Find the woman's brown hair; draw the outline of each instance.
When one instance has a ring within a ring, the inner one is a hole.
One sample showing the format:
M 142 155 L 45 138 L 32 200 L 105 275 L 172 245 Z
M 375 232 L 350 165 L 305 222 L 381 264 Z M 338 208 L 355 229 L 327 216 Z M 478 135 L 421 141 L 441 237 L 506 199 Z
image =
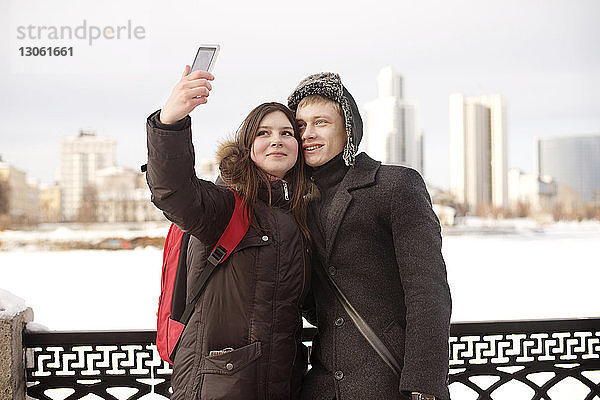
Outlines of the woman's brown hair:
M 278 111 L 283 112 L 292 125 L 295 137 L 298 143 L 298 155 L 295 165 L 285 174 L 284 179 L 291 184 L 292 192 L 292 213 L 301 231 L 306 239 L 310 242 L 310 236 L 307 225 L 307 211 L 306 196 L 309 191 L 309 183 L 307 178 L 301 139 L 293 112 L 285 105 L 275 102 L 270 102 L 259 105 L 250 112 L 243 122 L 234 139 L 223 143 L 217 152 L 217 158 L 222 179 L 240 193 L 245 199 L 249 219 L 255 227 L 260 229 L 252 218 L 252 214 L 258 197 L 259 187 L 264 186 L 268 189 L 269 206 L 271 202 L 271 189 L 269 175 L 258 167 L 251 159 L 250 155 L 253 143 L 258 134 L 258 129 L 261 121 L 268 114 Z

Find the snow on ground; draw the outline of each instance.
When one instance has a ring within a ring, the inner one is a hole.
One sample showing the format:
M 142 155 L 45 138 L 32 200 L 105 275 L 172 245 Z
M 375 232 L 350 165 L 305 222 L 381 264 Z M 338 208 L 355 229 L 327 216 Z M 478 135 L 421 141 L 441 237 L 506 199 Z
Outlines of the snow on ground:
M 443 251 L 453 298 L 453 321 L 594 317 L 600 317 L 600 311 L 597 306 L 597 292 L 600 279 L 600 258 L 598 252 L 600 241 L 600 229 L 592 231 L 562 230 L 514 235 L 488 236 L 469 235 L 444 237 Z
M 4 318 L 8 319 L 18 314 L 26 309 L 27 307 L 25 303 L 25 300 L 17 296 L 6 290 L 0 288 L 0 318 Z
M 55 251 L 22 251 L 0 252 L 0 273 L 2 277 L 0 285 L 26 299 L 27 303 L 34 311 L 34 321 L 54 330 L 155 329 L 156 311 L 160 289 L 160 280 L 162 253 L 160 249 L 150 247 L 131 251 L 85 250 L 59 252 Z

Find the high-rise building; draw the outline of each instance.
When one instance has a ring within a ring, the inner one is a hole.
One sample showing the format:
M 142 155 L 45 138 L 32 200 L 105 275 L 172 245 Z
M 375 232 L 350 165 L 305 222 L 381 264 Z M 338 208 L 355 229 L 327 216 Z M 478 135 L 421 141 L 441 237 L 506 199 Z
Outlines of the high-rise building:
M 131 169 L 117 166 L 99 170 L 96 174 L 96 180 L 95 219 L 99 222 L 139 222 L 151 220 L 165 220 L 162 212 L 152 204 L 150 200 L 151 194 L 145 180 L 145 176 L 139 172 Z
M 451 189 L 458 203 L 463 204 L 469 211 L 477 212 L 479 206 L 483 205 L 501 208 L 506 208 L 508 199 L 507 178 L 507 132 L 505 104 L 501 96 L 493 95 L 474 97 L 466 97 L 462 94 L 456 93 L 450 96 Z
M 34 224 L 39 223 L 40 217 L 39 202 L 38 198 L 39 194 L 39 185 L 36 180 L 28 178 L 26 172 L 18 169 L 0 160 L 0 227 L 5 226 L 14 226 Z
M 61 142 L 60 172 L 59 183 L 61 190 L 61 212 L 64 221 L 76 221 L 80 216 L 80 210 L 86 198 L 93 198 L 96 172 L 101 169 L 115 166 L 115 154 L 116 144 L 113 139 L 96 135 L 95 131 L 80 131 L 78 135 L 64 138 Z
M 404 89 L 403 78 L 390 67 L 385 67 L 379 73 L 377 79 L 378 95 L 376 99 L 365 104 L 366 115 L 365 126 L 366 149 L 369 155 L 385 164 L 402 165 L 409 166 L 423 173 L 422 143 L 423 142 L 419 119 L 419 105 L 415 102 L 404 99 Z
M 61 221 L 61 216 L 60 187 L 56 184 L 49 185 L 45 184 L 40 186 L 39 203 L 40 201 L 40 221 L 47 223 L 56 223 Z
M 27 178 L 26 183 L 26 212 L 28 216 L 29 221 L 27 222 L 30 224 L 37 224 L 41 221 L 40 196 L 40 184 L 38 180 L 34 178 Z
M 600 134 L 588 135 L 561 137 L 555 137 L 537 138 L 537 169 L 539 175 L 551 175 L 557 183 L 564 188 L 570 188 L 580 198 L 574 203 L 591 203 L 600 204 Z

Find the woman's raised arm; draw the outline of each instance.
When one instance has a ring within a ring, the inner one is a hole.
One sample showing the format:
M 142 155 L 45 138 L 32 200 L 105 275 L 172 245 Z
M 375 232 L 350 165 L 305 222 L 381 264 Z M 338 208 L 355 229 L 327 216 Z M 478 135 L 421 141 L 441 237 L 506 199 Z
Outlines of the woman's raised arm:
M 151 114 L 147 120 L 147 133 L 148 161 L 146 178 L 152 194 L 152 202 L 163 211 L 166 217 L 184 230 L 208 245 L 214 244 L 223 232 L 233 212 L 235 200 L 232 192 L 226 188 L 217 186 L 211 182 L 197 179 L 194 169 L 194 152 L 191 136 L 191 120 L 188 114 L 198 105 L 206 103 L 206 96 L 198 98 L 210 90 L 208 79 L 213 77 L 206 71 L 196 71 L 188 76 L 189 68 L 187 65 L 184 74 L 173 90 L 163 109 Z M 193 78 L 202 76 L 205 78 Z

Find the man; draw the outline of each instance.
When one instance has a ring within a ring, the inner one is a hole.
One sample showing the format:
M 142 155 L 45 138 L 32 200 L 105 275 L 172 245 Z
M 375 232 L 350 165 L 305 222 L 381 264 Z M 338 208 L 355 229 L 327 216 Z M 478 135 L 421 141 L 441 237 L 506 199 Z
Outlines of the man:
M 431 207 L 431 200 L 421 177 L 414 169 L 398 166 L 385 166 L 362 153 L 355 155 L 362 136 L 362 121 L 356 104 L 336 73 L 322 73 L 309 76 L 301 82 L 288 99 L 288 104 L 295 112 L 302 135 L 304 154 L 320 196 L 309 211 L 309 226 L 313 239 L 313 262 L 311 305 L 306 317 L 317 325 L 318 332 L 313 341 L 310 369 L 303 385 L 303 399 L 345 400 L 370 399 L 450 399 L 447 385 L 448 363 L 448 341 L 451 300 L 441 248 L 440 224 Z M 335 285 L 377 338 L 362 334 L 355 324 L 356 319 L 336 293 Z M 383 345 L 400 370 L 395 372 L 390 361 L 386 362 L 375 349 L 377 341 Z

